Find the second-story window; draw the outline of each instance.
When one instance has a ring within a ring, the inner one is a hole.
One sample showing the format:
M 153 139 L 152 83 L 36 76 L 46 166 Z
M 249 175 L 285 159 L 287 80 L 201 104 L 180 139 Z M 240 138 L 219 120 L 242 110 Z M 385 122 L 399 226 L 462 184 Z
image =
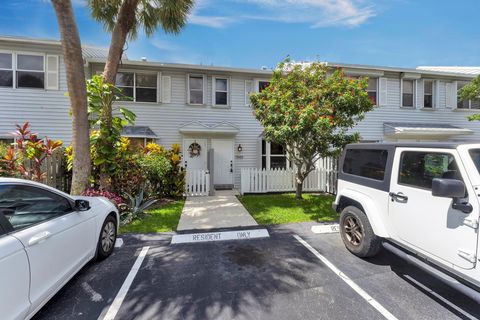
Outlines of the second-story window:
M 269 81 L 265 81 L 262 80 L 258 81 L 258 92 L 261 92 L 270 85 L 270 82 Z
M 461 99 L 460 95 L 460 91 L 463 87 L 469 83 L 470 82 L 462 81 L 458 81 L 457 84 L 457 108 L 460 109 L 480 109 L 480 100 L 465 100 Z
M 378 105 L 377 95 L 378 87 L 378 79 L 376 78 L 370 78 L 369 77 L 368 82 L 367 92 L 370 99 L 374 105 Z
M 201 75 L 189 75 L 188 82 L 188 93 L 189 98 L 188 100 L 189 104 L 199 105 L 204 104 L 204 83 L 203 76 Z
M 413 80 L 401 80 L 403 81 L 402 94 L 402 106 L 405 107 L 414 107 L 414 87 L 415 81 Z
M 0 86 L 3 87 L 10 87 L 10 89 L 13 85 L 13 69 L 12 58 L 12 54 L 8 53 L 0 53 Z
M 214 80 L 214 104 L 216 105 L 223 106 L 227 106 L 228 104 L 228 97 L 229 83 L 227 78 L 221 78 L 215 77 Z
M 153 73 L 145 73 L 123 72 L 118 72 L 116 78 L 116 86 L 121 90 L 123 95 L 120 99 L 125 101 L 146 102 L 157 102 L 157 74 Z
M 45 74 L 44 63 L 44 55 L 17 54 L 16 77 L 16 88 L 45 88 L 44 81 Z
M 424 108 L 433 108 L 434 106 L 434 81 L 432 80 L 424 80 Z

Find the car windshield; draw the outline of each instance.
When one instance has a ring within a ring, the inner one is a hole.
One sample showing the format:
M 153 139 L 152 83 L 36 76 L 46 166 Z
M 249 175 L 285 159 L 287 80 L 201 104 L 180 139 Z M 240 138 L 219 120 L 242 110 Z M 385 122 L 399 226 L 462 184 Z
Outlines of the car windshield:
M 480 149 L 471 149 L 470 148 L 469 153 L 476 167 L 478 173 L 480 174 Z

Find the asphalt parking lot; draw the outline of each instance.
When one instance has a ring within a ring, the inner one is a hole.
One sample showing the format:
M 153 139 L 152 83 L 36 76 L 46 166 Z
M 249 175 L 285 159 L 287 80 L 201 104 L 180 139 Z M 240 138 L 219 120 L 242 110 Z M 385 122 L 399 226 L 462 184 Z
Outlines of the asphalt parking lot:
M 122 235 L 125 245 L 115 251 L 110 258 L 102 262 L 89 264 L 73 279 L 36 315 L 34 319 L 107 319 L 111 305 L 140 253 L 149 247 L 144 259 L 124 299 L 117 309 L 115 319 L 365 319 L 383 319 L 388 318 L 344 281 L 294 237 L 297 235 L 346 275 L 394 318 L 401 319 L 480 319 L 480 306 L 468 298 L 453 290 L 385 251 L 374 259 L 362 260 L 348 253 L 344 247 L 338 234 L 313 234 L 308 223 L 269 227 L 271 238 L 202 243 L 170 245 L 171 234 L 147 235 Z

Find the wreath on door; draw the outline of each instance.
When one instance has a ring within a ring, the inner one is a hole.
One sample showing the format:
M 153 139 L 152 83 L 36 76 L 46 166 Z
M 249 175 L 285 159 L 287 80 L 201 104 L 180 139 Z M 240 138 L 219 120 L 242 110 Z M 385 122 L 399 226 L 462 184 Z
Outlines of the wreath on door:
M 195 141 L 188 147 L 187 151 L 188 151 L 191 158 L 200 156 L 201 152 L 201 146 Z

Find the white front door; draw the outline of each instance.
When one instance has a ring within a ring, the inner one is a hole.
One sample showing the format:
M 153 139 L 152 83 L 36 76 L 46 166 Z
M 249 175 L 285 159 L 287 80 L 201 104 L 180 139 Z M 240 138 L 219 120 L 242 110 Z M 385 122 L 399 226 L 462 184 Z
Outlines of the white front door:
M 233 185 L 233 173 L 234 169 L 233 158 L 233 149 L 234 147 L 232 139 L 212 139 L 212 148 L 214 151 L 214 185 Z
M 389 212 L 393 229 L 396 233 L 395 238 L 416 248 L 424 255 L 432 256 L 448 265 L 453 265 L 465 269 L 472 269 L 476 262 L 468 258 L 469 255 L 474 256 L 476 251 L 477 235 L 476 229 L 469 225 L 469 221 L 474 221 L 478 216 L 479 205 L 464 168 L 456 153 L 445 150 L 419 149 L 417 150 L 398 148 L 395 157 L 393 165 L 393 172 L 400 172 L 392 175 Z M 452 208 L 452 199 L 432 196 L 432 178 L 460 179 L 466 182 L 467 191 L 469 196 L 467 200 L 473 206 L 473 210 L 470 214 Z
M 207 156 L 208 152 L 207 147 L 207 143 L 206 139 L 183 139 L 183 164 L 187 171 L 194 170 L 207 170 Z

